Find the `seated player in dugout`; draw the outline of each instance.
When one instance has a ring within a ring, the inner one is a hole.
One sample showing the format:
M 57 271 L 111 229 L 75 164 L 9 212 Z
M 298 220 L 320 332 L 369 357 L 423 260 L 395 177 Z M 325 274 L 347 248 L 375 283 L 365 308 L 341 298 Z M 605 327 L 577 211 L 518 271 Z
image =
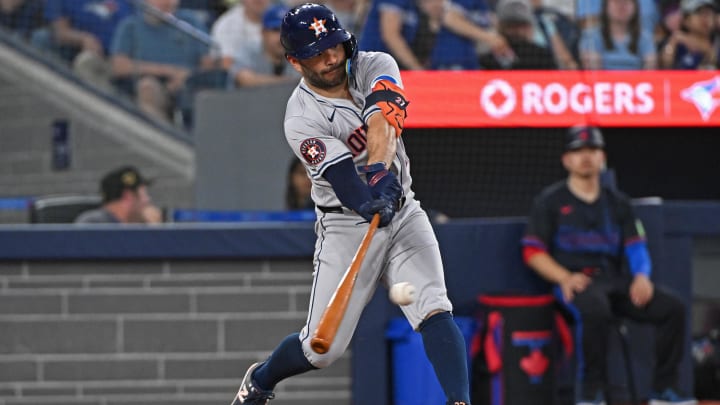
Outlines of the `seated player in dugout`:
M 555 291 L 558 300 L 565 304 L 580 328 L 577 358 L 582 380 L 576 396 L 577 404 L 604 404 L 607 385 L 607 349 L 612 317 L 619 316 L 655 326 L 655 364 L 650 405 L 671 404 L 696 404 L 694 399 L 684 397 L 678 393 L 678 368 L 686 344 L 683 331 L 686 325 L 686 310 L 682 300 L 651 281 L 652 265 L 642 224 L 635 215 L 629 199 L 625 194 L 600 182 L 606 159 L 602 134 L 598 128 L 579 126 L 568 129 L 562 163 L 569 174 L 567 178 L 545 188 L 535 199 L 522 242 L 524 261 L 542 277 L 556 284 Z

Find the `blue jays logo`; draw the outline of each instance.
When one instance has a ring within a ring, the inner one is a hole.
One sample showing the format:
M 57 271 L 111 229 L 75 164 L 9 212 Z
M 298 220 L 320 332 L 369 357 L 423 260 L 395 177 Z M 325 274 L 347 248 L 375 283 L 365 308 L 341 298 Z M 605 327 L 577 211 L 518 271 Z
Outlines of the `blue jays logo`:
M 720 76 L 717 76 L 712 79 L 695 83 L 681 92 L 681 96 L 684 100 L 693 104 L 699 111 L 704 121 L 708 121 L 714 112 L 720 105 Z
M 309 165 L 316 165 L 320 163 L 325 159 L 326 155 L 326 147 L 324 143 L 320 140 L 316 138 L 311 138 L 304 140 L 300 146 L 300 151 L 302 155 Z
M 525 346 L 530 349 L 530 353 L 526 356 L 520 359 L 520 367 L 528 376 L 531 384 L 539 384 L 548 370 L 550 360 L 542 353 L 542 348 L 550 343 L 551 335 L 551 331 L 516 331 L 511 334 L 513 346 Z

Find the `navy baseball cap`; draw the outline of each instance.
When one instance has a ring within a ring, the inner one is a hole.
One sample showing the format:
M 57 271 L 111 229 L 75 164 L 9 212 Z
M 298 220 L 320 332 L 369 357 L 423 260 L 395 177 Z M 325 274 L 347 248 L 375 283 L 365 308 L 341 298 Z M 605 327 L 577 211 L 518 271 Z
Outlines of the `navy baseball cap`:
M 122 195 L 123 191 L 127 189 L 132 190 L 136 190 L 143 185 L 150 185 L 151 181 L 141 175 L 140 171 L 136 168 L 132 166 L 123 166 L 106 174 L 101 181 L 101 191 L 104 202 L 107 202 L 119 199 Z
M 601 133 L 598 128 L 590 126 L 574 126 L 569 129 L 566 135 L 565 151 L 572 151 L 586 147 L 593 148 L 604 148 L 604 141 Z
M 282 23 L 283 19 L 289 8 L 279 4 L 270 6 L 264 13 L 262 19 L 262 23 L 263 29 L 268 30 L 280 30 Z

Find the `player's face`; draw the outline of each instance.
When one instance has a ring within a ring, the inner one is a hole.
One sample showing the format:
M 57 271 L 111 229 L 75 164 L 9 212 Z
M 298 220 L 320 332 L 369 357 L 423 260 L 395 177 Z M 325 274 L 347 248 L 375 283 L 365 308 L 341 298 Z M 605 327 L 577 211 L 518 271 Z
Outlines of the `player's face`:
M 340 43 L 335 46 L 324 51 L 318 55 L 304 60 L 291 59 L 290 61 L 298 72 L 302 74 L 305 80 L 313 87 L 323 90 L 332 90 L 344 85 L 347 78 L 345 67 L 345 63 L 346 59 L 344 46 Z
M 589 178 L 599 176 L 605 165 L 605 155 L 603 150 L 599 148 L 594 148 L 586 147 L 564 153 L 563 158 L 563 164 L 571 176 L 577 176 L 583 178 Z

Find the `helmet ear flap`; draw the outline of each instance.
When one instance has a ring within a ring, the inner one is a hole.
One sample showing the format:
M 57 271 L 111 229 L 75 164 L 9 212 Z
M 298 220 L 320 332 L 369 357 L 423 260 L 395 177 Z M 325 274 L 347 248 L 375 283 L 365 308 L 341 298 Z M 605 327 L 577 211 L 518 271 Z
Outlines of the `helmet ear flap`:
M 356 37 L 352 34 L 350 34 L 350 39 L 349 39 L 343 43 L 347 59 L 346 64 L 346 71 L 351 81 L 353 78 L 353 73 L 355 62 L 357 58 L 358 49 Z

